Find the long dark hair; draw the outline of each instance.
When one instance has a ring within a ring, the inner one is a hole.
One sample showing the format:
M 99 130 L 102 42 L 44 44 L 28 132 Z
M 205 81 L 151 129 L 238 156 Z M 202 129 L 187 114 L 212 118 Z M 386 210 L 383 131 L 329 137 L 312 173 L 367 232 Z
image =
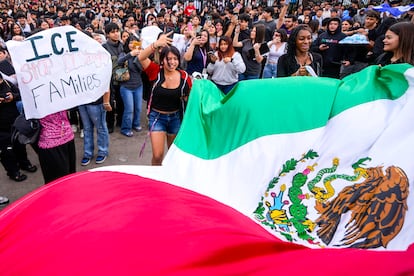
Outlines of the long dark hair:
M 305 30 L 310 32 L 311 35 L 312 33 L 312 32 L 308 25 L 302 24 L 301 24 L 292 30 L 292 31 L 287 42 L 287 54 L 290 56 L 295 56 L 296 54 L 296 40 L 298 35 L 300 31 Z
M 131 33 L 130 35 L 126 41 L 126 42 L 123 46 L 124 52 L 127 53 L 131 52 L 131 48 L 130 50 L 129 45 L 132 41 L 138 41 L 140 40 L 133 35 Z
M 285 29 L 279 29 L 275 31 L 275 32 L 280 34 L 281 42 L 286 42 L 288 41 L 288 37 L 287 33 Z
M 163 47 L 160 53 L 160 59 L 159 57 L 160 63 L 160 65 L 163 65 L 164 59 L 165 58 L 166 58 L 169 53 L 171 53 L 177 57 L 179 64 L 178 63 L 178 68 L 181 68 L 180 59 L 181 59 L 179 50 L 174 46 L 165 46 L 167 47 Z
M 410 22 L 400 22 L 391 26 L 388 30 L 396 34 L 399 38 L 399 42 L 397 51 L 401 56 L 401 61 L 405 63 L 410 63 L 408 64 L 414 65 L 414 24 Z
M 222 36 L 219 41 L 218 45 L 217 49 L 218 48 L 217 52 L 218 54 L 219 60 L 221 60 L 225 57 L 232 57 L 235 51 L 232 44 L 232 40 L 230 37 L 226 36 Z M 220 45 L 221 41 L 225 41 L 227 43 L 228 47 L 226 51 L 224 52 L 223 53 L 220 49 Z
M 201 33 L 205 32 L 207 35 L 207 40 L 203 47 L 206 51 L 207 52 L 209 52 L 211 50 L 210 45 L 210 36 L 208 31 L 204 29 L 200 31 L 199 35 L 201 35 Z M 198 45 L 196 45 L 196 48 L 200 48 L 200 46 Z
M 312 34 L 317 33 L 319 30 L 319 21 L 317 20 L 311 20 L 307 25 L 310 27 L 311 31 Z M 352 23 L 351 26 L 352 28 Z
M 19 35 L 25 37 L 25 35 L 23 31 L 23 30 L 19 24 L 15 23 L 13 23 L 11 27 L 10 34 L 11 38 L 16 35 Z M 17 28 L 18 26 L 19 31 L 20 29 L 20 34 L 16 34 L 14 30 L 15 25 Z
M 265 24 L 258 23 L 260 24 L 256 24 L 252 27 L 256 28 L 256 34 L 254 43 L 260 43 L 260 44 L 264 42 L 265 38 L 265 33 L 266 29 L 264 25 Z

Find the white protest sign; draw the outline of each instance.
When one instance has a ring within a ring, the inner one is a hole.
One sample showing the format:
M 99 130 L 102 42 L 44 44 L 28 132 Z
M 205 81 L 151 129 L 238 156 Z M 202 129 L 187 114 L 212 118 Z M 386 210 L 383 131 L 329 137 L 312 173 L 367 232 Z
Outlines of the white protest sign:
M 63 26 L 46 30 L 35 34 L 22 41 L 11 41 L 6 42 L 15 69 L 25 111 L 26 118 L 38 118 L 77 106 L 95 101 L 101 97 L 109 88 L 112 70 L 112 64 L 110 55 L 99 43 L 82 32 L 71 26 Z
M 180 52 L 181 53 L 185 53 L 186 47 L 186 40 L 184 35 L 182 34 L 178 34 L 174 33 L 173 38 L 173 40 L 172 45 L 176 47 Z
M 141 31 L 142 44 L 142 48 L 144 49 L 157 40 L 159 34 L 163 32 L 162 31 L 159 27 L 155 26 L 147 26 L 149 27 L 144 27 Z
M 157 40 L 159 35 L 162 31 L 159 27 L 155 26 L 150 26 L 143 28 L 141 31 L 142 44 L 142 48 L 144 49 Z M 185 35 L 181 34 L 174 33 L 173 36 L 173 40 L 172 45 L 174 46 L 181 52 L 185 51 L 186 45 Z

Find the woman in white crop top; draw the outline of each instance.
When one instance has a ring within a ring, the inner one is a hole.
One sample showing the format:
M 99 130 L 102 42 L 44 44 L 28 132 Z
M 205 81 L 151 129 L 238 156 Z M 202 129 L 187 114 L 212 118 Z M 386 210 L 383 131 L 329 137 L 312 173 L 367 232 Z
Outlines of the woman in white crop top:
M 288 38 L 287 35 L 286 31 L 283 29 L 278 29 L 280 30 L 276 30 L 271 41 L 268 42 L 268 46 L 270 50 L 268 54 L 266 63 L 263 72 L 263 78 L 276 78 L 277 76 L 277 63 L 280 56 L 286 53 L 286 47 L 287 43 L 286 42 Z

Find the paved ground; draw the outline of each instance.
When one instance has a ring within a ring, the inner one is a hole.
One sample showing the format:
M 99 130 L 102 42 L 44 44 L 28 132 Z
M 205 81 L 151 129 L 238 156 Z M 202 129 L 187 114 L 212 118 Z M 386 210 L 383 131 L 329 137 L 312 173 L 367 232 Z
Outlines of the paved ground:
M 134 132 L 134 136 L 130 138 L 120 134 L 120 129 L 116 128 L 114 133 L 110 134 L 110 154 L 104 164 L 96 165 L 93 160 L 88 166 L 81 166 L 80 162 L 83 156 L 83 139 L 79 138 L 79 133 L 75 134 L 75 139 L 78 163 L 77 164 L 77 171 L 82 171 L 100 166 L 117 165 L 151 165 L 151 144 L 149 138 L 147 140 L 143 157 L 139 158 L 139 153 L 147 134 L 146 130 L 139 133 Z M 6 196 L 13 202 L 28 193 L 43 185 L 44 183 L 37 156 L 30 146 L 27 147 L 29 159 L 32 163 L 38 167 L 38 171 L 34 173 L 23 172 L 28 176 L 27 180 L 21 182 L 17 182 L 10 180 L 1 164 L 0 167 L 0 195 Z M 145 122 L 144 117 L 140 122 Z M 141 124 L 144 126 L 147 124 Z

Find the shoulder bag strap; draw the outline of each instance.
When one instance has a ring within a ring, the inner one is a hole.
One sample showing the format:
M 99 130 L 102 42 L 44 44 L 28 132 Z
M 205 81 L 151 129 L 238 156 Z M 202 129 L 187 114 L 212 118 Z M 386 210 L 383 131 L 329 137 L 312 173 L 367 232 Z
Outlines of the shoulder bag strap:
M 160 69 L 160 70 L 157 77 L 156 81 L 153 83 L 150 96 L 148 101 L 147 110 L 147 115 L 149 115 L 152 101 L 152 99 L 154 92 L 155 87 L 161 82 L 161 80 L 162 76 L 161 78 L 162 69 Z

